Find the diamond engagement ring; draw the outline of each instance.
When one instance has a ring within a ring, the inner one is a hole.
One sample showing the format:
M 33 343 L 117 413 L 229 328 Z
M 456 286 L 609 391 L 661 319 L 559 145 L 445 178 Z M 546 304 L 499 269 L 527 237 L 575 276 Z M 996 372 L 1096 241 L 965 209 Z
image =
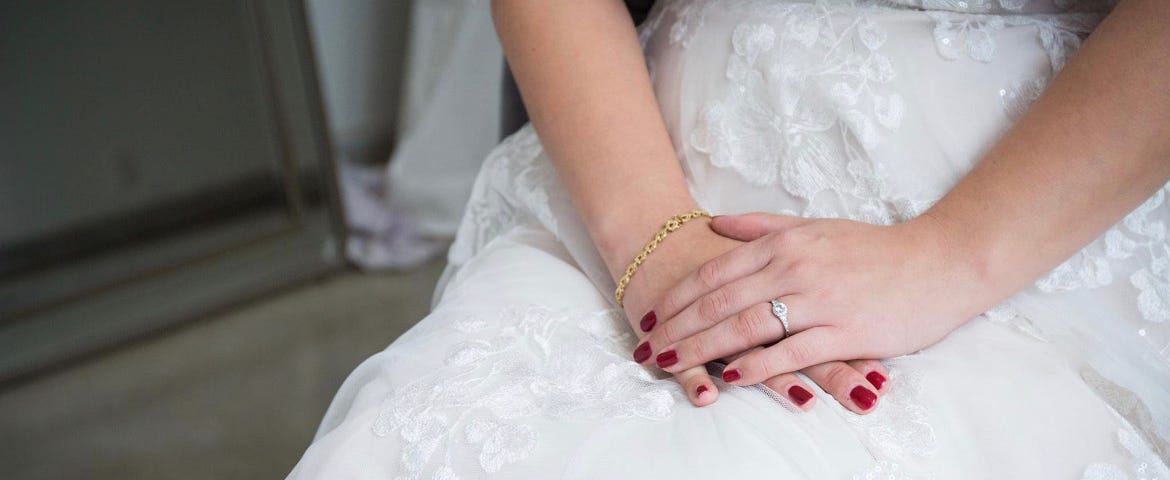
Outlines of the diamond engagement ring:
M 783 327 L 784 333 L 780 340 L 787 338 L 790 334 L 789 322 L 788 321 L 788 308 L 786 304 L 775 299 L 770 301 L 773 315 L 779 320 Z

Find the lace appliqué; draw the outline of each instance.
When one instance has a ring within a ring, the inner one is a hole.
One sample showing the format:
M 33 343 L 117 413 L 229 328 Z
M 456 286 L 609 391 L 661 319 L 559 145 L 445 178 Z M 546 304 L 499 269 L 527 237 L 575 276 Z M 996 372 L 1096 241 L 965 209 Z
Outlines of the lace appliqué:
M 939 448 L 937 437 L 929 421 L 929 412 L 918 400 L 924 378 L 922 373 L 900 365 L 898 359 L 892 359 L 888 368 L 891 381 L 899 385 L 881 400 L 877 409 L 866 415 L 847 415 L 847 420 L 867 440 L 867 445 L 880 461 L 868 470 L 857 474 L 853 478 L 923 478 L 909 476 L 895 460 L 926 459 L 936 454 Z M 934 478 L 929 472 L 924 478 Z
M 1066 61 L 1080 46 L 1084 36 L 1088 34 L 1102 18 L 1100 14 L 1087 13 L 1019 16 L 1013 15 L 981 15 L 943 11 L 926 12 L 936 23 L 933 33 L 937 50 L 942 57 L 951 60 L 961 59 L 964 53 L 973 60 L 988 63 L 995 59 L 997 50 L 996 34 L 1008 27 L 1026 26 L 1035 28 L 1037 37 L 1048 56 L 1053 74 L 1062 69 Z
M 1170 480 L 1170 470 L 1140 437 L 1127 425 L 1118 431 L 1117 440 L 1120 445 L 1132 458 L 1127 468 L 1113 464 L 1100 462 L 1093 464 L 1086 468 L 1082 480 Z
M 405 478 L 442 478 L 475 477 L 503 472 L 507 466 L 528 458 L 540 445 L 540 429 L 534 425 L 538 419 L 616 419 L 636 417 L 659 420 L 671 417 L 674 404 L 683 398 L 675 381 L 655 379 L 648 371 L 627 358 L 635 339 L 617 311 L 557 313 L 536 305 L 506 310 L 497 318 L 489 320 L 473 317 L 460 320 L 450 327 L 472 339 L 456 344 L 446 357 L 444 365 L 397 389 L 386 397 L 372 429 L 377 436 L 397 435 L 401 441 L 401 470 Z
M 1046 88 L 1048 80 L 1045 76 L 1017 81 L 999 91 L 1000 100 L 1006 116 L 1013 123 L 1021 117 L 1035 100 L 1037 100 Z
M 948 12 L 931 12 L 927 14 L 937 22 L 933 33 L 939 54 L 948 59 L 959 59 L 963 50 L 971 58 L 985 63 L 994 60 L 996 49 L 996 43 L 994 39 L 994 34 L 1006 28 L 1004 18 L 1000 16 L 979 16 L 956 14 Z
M 549 163 L 541 160 L 543 149 L 532 126 L 528 124 L 502 142 L 489 153 L 474 184 L 465 213 L 454 242 L 448 254 L 448 262 L 453 266 L 460 266 L 491 241 L 512 227 L 526 220 L 537 221 L 552 233 L 557 234 L 557 221 L 551 210 L 547 188 L 556 182 L 555 172 Z
M 848 5 L 836 9 L 825 4 L 771 4 L 767 14 L 785 16 L 782 27 L 761 23 L 738 24 L 730 38 L 734 53 L 729 57 L 724 73 L 730 85 L 724 97 L 706 102 L 702 108 L 697 124 L 688 137 L 689 146 L 717 167 L 730 169 L 752 184 L 764 186 L 779 183 L 788 193 L 809 203 L 803 215 L 816 215 L 815 197 L 826 190 L 855 197 L 862 206 L 849 217 L 868 222 L 887 224 L 917 216 L 929 203 L 892 196 L 885 186 L 885 171 L 866 153 L 881 145 L 886 132 L 899 130 L 905 111 L 904 99 L 887 88 L 897 75 L 889 58 L 880 52 L 887 33 L 865 15 L 866 8 Z
M 1141 265 L 1129 275 L 1130 284 L 1137 290 L 1137 308 L 1149 326 L 1140 328 L 1137 333 L 1148 340 L 1165 343 L 1168 339 L 1152 336 L 1151 327 L 1156 326 L 1163 331 L 1170 325 L 1170 247 L 1167 229 L 1170 218 L 1170 183 L 1158 191 L 1099 238 L 1064 262 L 1035 284 L 1039 289 L 1047 292 L 1099 288 L 1112 284 L 1115 277 L 1113 262 L 1127 260 L 1126 265 Z M 1170 344 L 1154 346 L 1159 347 L 1163 360 L 1170 361 Z M 1139 257 L 1144 261 L 1132 262 L 1133 257 Z

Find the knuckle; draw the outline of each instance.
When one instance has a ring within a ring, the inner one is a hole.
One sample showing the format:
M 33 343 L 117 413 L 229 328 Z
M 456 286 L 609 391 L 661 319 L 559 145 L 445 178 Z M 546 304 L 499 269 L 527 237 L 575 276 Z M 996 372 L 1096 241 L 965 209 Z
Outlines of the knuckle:
M 664 315 L 659 318 L 666 318 L 666 316 L 682 310 L 685 306 L 683 303 L 682 293 L 678 289 L 672 288 L 665 293 L 659 303 L 659 308 L 655 311 L 660 315 Z
M 740 312 L 737 316 L 737 320 L 734 324 L 735 334 L 741 338 L 756 341 L 763 341 L 767 334 L 767 327 L 758 311 L 752 309 L 748 309 Z
M 691 343 L 686 349 L 685 354 L 697 363 L 705 362 L 709 360 L 708 355 L 711 349 L 707 342 L 700 339 L 689 343 Z M 684 350 L 680 348 L 680 353 Z
M 724 269 L 722 260 L 715 258 L 701 265 L 697 271 L 697 278 L 701 286 L 707 289 L 715 288 L 719 283 L 722 272 Z
M 803 258 L 794 258 L 789 260 L 784 269 L 784 273 L 787 277 L 794 278 L 803 278 L 809 274 L 810 264 L 808 260 Z
M 757 356 L 753 365 L 755 368 L 754 372 L 760 372 L 759 376 L 768 377 L 774 376 L 783 373 L 787 373 L 782 370 L 782 366 L 777 357 L 764 350 L 763 354 Z
M 675 332 L 676 328 L 676 322 L 670 322 L 657 329 L 648 339 L 651 346 L 656 346 L 656 351 L 661 349 L 661 346 L 665 346 L 672 345 L 678 342 L 678 334 Z
M 699 315 L 704 319 L 712 323 L 718 320 L 729 304 L 730 300 L 726 291 L 722 290 L 717 290 L 705 296 L 699 301 L 698 310 Z
M 787 236 L 786 231 L 778 231 L 780 232 L 775 232 L 768 235 L 768 242 L 774 247 L 778 248 L 783 247 L 787 240 Z
M 781 351 L 780 359 L 795 367 L 807 365 L 812 360 L 814 353 L 811 348 L 806 343 L 800 342 L 780 342 L 779 346 Z
M 830 366 L 825 372 L 823 380 L 829 385 L 845 388 L 854 380 L 855 371 L 850 367 L 843 363 L 837 362 Z

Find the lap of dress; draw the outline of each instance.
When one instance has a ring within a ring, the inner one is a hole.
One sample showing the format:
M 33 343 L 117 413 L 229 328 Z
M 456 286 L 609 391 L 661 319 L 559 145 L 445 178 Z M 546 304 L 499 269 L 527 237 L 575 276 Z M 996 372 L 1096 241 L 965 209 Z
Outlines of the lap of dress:
M 720 401 L 703 409 L 691 405 L 675 381 L 629 359 L 635 339 L 622 317 L 580 271 L 552 234 L 536 225 L 520 225 L 493 241 L 452 278 L 435 310 L 389 348 L 365 361 L 347 380 L 328 411 L 317 438 L 288 478 L 739 478 L 754 475 L 785 478 L 1076 478 L 1099 462 L 1128 466 L 1118 435 L 1125 425 L 1082 381 L 1076 371 L 1046 344 L 1003 325 L 975 320 L 940 343 L 917 354 L 889 360 L 892 388 L 870 415 L 854 415 L 818 388 L 819 404 L 803 414 L 757 389 L 721 385 Z

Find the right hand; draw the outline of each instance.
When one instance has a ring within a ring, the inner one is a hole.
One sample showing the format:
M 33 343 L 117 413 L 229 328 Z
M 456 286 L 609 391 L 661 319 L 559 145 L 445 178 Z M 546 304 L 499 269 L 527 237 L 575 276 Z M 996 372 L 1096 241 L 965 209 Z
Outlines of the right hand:
M 739 241 L 721 236 L 711 230 L 709 219 L 696 219 L 669 235 L 639 269 L 627 288 L 624 298 L 626 315 L 639 339 L 639 345 L 643 351 L 650 350 L 641 344 L 657 324 L 656 315 L 648 310 L 662 294 L 704 263 L 743 244 Z M 888 372 L 880 362 L 873 360 L 856 360 L 848 362 L 834 361 L 807 368 L 801 372 L 831 395 L 846 408 L 858 414 L 864 414 L 873 411 L 879 397 L 889 391 Z M 710 405 L 717 400 L 719 392 L 704 366 L 699 365 L 673 374 L 693 404 L 700 407 Z M 816 399 L 811 388 L 799 377 L 791 372 L 768 379 L 762 383 L 788 400 L 799 409 L 807 411 L 815 406 Z M 634 359 L 650 363 L 657 359 L 641 358 L 636 350 Z M 754 349 L 727 359 L 729 361 Z

